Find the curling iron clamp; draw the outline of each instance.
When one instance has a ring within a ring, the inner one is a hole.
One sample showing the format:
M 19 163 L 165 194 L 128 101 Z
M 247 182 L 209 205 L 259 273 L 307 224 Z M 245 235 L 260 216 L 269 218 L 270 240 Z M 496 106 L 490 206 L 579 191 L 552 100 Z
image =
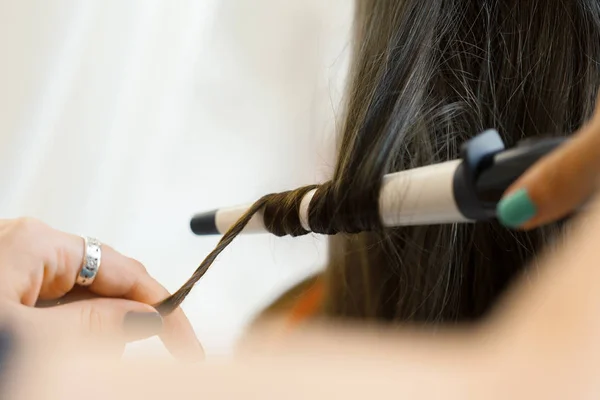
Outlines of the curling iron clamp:
M 555 149 L 568 139 L 563 137 L 536 139 L 528 139 L 519 143 L 514 148 L 506 149 L 500 136 L 496 130 L 487 130 L 463 144 L 459 159 L 389 174 L 384 176 L 379 198 L 379 210 L 381 223 L 387 227 L 458 223 L 465 223 L 490 220 L 496 218 L 496 207 L 507 188 L 538 160 Z M 246 212 L 250 205 L 240 207 L 224 208 L 195 215 L 190 222 L 191 231 L 197 235 L 222 235 Z M 316 190 L 312 190 L 305 195 L 300 205 L 299 218 L 305 230 L 311 231 L 308 221 L 308 212 L 311 200 Z M 247 233 L 267 233 L 260 212 L 254 215 L 242 232 Z

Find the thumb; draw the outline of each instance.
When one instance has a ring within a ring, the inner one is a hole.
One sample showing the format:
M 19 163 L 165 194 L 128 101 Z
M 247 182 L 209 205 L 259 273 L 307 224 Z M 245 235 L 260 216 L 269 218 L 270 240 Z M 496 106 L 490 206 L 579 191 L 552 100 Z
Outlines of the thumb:
M 52 327 L 79 336 L 100 336 L 125 342 L 145 339 L 160 333 L 163 324 L 162 317 L 153 307 L 139 302 L 121 299 L 98 298 L 88 300 L 78 301 L 54 307 L 41 309 L 35 309 L 37 314 L 34 322 L 42 324 L 47 327 Z
M 592 196 L 598 185 L 600 173 L 600 128 L 599 107 L 590 123 L 583 127 L 565 144 L 536 163 L 523 175 L 509 187 L 504 196 L 497 206 L 497 215 L 500 222 L 506 226 L 526 230 L 556 221 L 567 216 L 579 207 Z

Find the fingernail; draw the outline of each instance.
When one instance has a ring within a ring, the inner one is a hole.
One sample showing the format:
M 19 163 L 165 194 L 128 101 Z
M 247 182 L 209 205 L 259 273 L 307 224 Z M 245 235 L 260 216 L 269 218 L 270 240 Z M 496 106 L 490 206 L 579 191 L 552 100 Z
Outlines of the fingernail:
M 507 197 L 502 199 L 497 206 L 497 215 L 500 222 L 506 226 L 515 228 L 520 226 L 535 216 L 537 212 L 537 209 L 535 205 L 531 200 L 526 190 L 527 189 L 519 189 Z
M 123 327 L 126 334 L 132 338 L 145 338 L 159 334 L 162 330 L 163 322 L 162 318 L 159 313 L 151 312 L 128 312 L 125 316 L 123 322 Z

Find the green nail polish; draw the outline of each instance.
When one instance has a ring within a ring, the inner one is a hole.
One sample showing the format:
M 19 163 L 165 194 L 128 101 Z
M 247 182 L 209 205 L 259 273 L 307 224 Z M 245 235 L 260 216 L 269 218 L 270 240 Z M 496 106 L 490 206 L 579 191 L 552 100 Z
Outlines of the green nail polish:
M 537 212 L 536 206 L 531 200 L 526 190 L 521 188 L 509 196 L 503 199 L 498 203 L 497 210 L 497 215 L 500 222 L 504 225 L 510 227 L 516 227 L 520 226 L 535 216 Z

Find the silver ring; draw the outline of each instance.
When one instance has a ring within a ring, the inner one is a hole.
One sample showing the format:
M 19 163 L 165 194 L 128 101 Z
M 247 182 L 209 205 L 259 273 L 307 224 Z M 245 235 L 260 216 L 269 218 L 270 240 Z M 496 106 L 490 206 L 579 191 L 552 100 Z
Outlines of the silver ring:
M 81 286 L 88 286 L 92 284 L 96 276 L 101 264 L 101 243 L 97 239 L 84 236 L 84 255 L 82 267 L 76 279 L 76 283 Z

